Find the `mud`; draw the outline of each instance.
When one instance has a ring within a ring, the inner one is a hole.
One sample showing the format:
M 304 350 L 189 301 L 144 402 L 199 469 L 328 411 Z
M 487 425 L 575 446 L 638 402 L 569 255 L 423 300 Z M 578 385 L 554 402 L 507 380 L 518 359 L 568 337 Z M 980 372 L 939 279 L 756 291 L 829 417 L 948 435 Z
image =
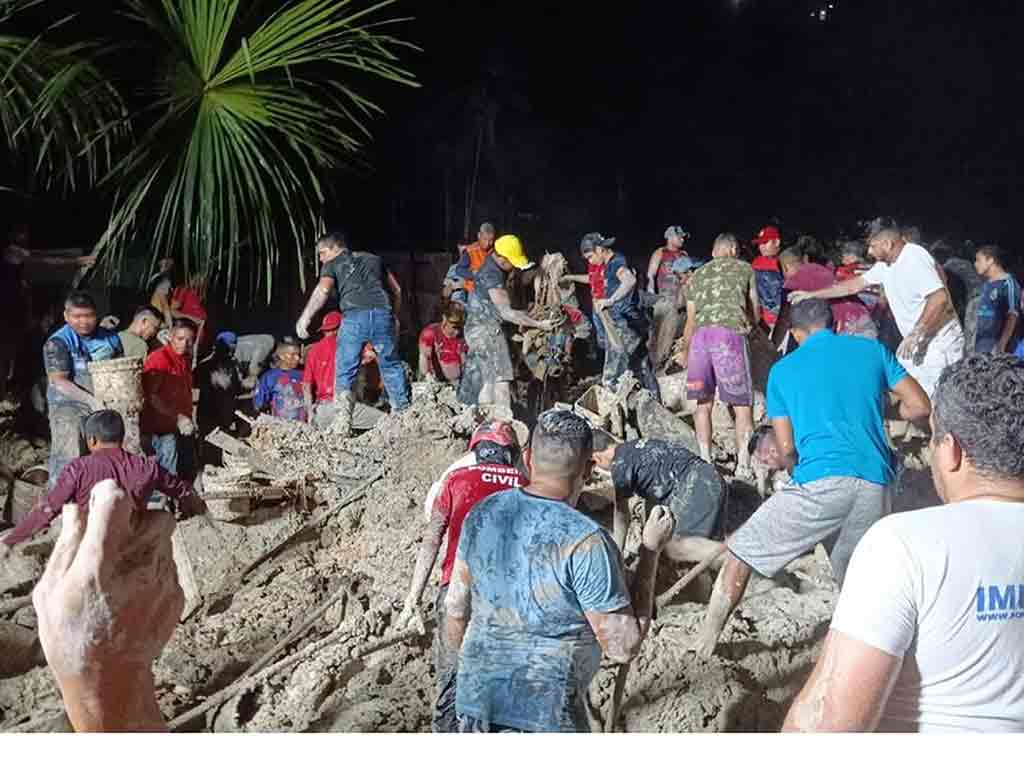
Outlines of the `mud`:
M 459 405 L 450 389 L 417 385 L 413 407 L 403 414 L 384 418 L 373 431 L 348 439 L 262 416 L 255 424 L 251 444 L 274 469 L 275 483 L 302 482 L 309 492 L 309 503 L 262 506 L 232 521 L 197 518 L 181 521 L 179 530 L 204 602 L 180 625 L 154 668 L 160 707 L 171 720 L 237 680 L 263 654 L 308 619 L 319 604 L 341 587 L 349 594 L 274 658 L 281 659 L 343 627 L 346 638 L 187 723 L 185 731 L 428 731 L 433 690 L 430 633 L 354 660 L 349 657 L 356 643 L 384 635 L 407 591 L 423 529 L 422 503 L 431 482 L 464 451 L 478 415 Z M 699 579 L 658 617 L 629 676 L 619 728 L 630 731 L 768 731 L 778 729 L 790 701 L 812 667 L 837 597 L 823 550 L 794 562 L 776 581 L 756 580 L 724 632 L 715 660 L 702 660 L 689 651 L 701 622 L 711 577 Z M 48 670 L 27 650 L 18 660 L 34 667 L 0 679 L 0 730 L 65 730 L 60 699 Z M 16 548 L 12 559 L 0 566 L 0 602 L 28 593 L 49 554 L 57 530 Z M 751 486 L 731 480 L 725 532 L 735 530 L 756 508 L 760 498 Z M 926 468 L 904 473 L 900 510 L 936 503 Z M 20 628 L 9 631 L 19 648 L 32 648 L 33 611 L 28 606 L 3 619 Z M 328 510 L 327 520 L 299 535 L 277 554 L 239 579 L 239 570 Z M 609 525 L 607 489 L 595 486 L 583 497 L 596 520 Z M 592 689 L 592 703 L 602 709 L 611 691 L 611 671 L 601 673 Z M 668 564 L 658 576 L 662 591 L 685 571 Z M 429 623 L 436 591 L 436 571 L 421 604 Z M 729 480 L 729 440 L 722 439 L 722 470 Z M 627 547 L 627 565 L 637 544 L 639 525 L 633 525 Z M 340 503 L 375 477 L 363 496 L 342 508 Z

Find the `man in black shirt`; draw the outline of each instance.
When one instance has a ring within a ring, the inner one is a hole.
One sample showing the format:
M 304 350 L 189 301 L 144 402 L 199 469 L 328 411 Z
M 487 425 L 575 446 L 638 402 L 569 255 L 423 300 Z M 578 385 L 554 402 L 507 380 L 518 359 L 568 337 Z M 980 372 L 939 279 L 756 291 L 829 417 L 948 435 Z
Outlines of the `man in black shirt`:
M 359 370 L 363 346 L 369 341 L 376 351 L 382 378 L 393 413 L 409 407 L 408 385 L 405 370 L 398 355 L 396 343 L 401 296 L 401 289 L 394 275 L 384 268 L 381 258 L 373 253 L 350 251 L 342 234 L 333 231 L 321 237 L 317 244 L 318 255 L 323 265 L 318 283 L 296 325 L 296 332 L 302 340 L 309 337 L 308 327 L 311 319 L 325 304 L 334 288 L 338 292 L 338 307 L 344 318 L 338 340 L 336 357 L 334 399 L 339 411 L 331 430 L 346 436 L 350 433 L 354 402 L 352 388 Z
M 677 562 L 699 562 L 719 548 L 720 544 L 710 539 L 724 504 L 725 486 L 714 467 L 680 444 L 658 439 L 634 440 L 619 444 L 607 432 L 595 431 L 593 459 L 596 465 L 611 474 L 616 493 L 613 536 L 621 551 L 624 545 L 629 524 L 629 498 L 634 495 L 643 496 L 649 507 L 665 505 L 674 513 L 676 522 L 672 538 L 663 552 Z
M 460 393 L 464 399 L 467 392 L 476 393 L 475 402 L 480 405 L 493 407 L 495 418 L 508 419 L 512 418 L 510 382 L 514 379 L 514 371 L 506 339 L 502 329 L 503 322 L 551 331 L 560 321 L 537 321 L 525 312 L 512 308 L 506 287 L 507 273 L 514 269 L 525 270 L 531 266 L 519 240 L 515 235 L 504 235 L 495 242 L 495 251 L 489 255 L 474 276 L 475 288 L 469 295 L 466 314 L 465 335 L 469 353 Z

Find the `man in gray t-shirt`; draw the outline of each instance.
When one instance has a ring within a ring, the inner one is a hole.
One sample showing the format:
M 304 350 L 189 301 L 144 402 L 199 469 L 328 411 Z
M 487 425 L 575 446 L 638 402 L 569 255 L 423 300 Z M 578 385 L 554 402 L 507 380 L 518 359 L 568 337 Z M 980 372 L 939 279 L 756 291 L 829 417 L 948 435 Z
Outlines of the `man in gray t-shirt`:
M 381 375 L 393 413 L 409 407 L 408 385 L 405 370 L 397 350 L 398 319 L 401 297 L 401 289 L 394 275 L 384 267 L 381 258 L 373 253 L 349 251 L 344 235 L 334 232 L 322 236 L 316 246 L 323 267 L 319 281 L 296 325 L 296 332 L 301 339 L 309 338 L 308 327 L 312 317 L 322 308 L 334 289 L 338 295 L 338 307 L 344 317 L 337 344 L 334 399 L 339 411 L 331 430 L 346 436 L 350 433 L 354 401 L 352 388 L 359 370 L 364 344 L 371 343 L 377 354 Z

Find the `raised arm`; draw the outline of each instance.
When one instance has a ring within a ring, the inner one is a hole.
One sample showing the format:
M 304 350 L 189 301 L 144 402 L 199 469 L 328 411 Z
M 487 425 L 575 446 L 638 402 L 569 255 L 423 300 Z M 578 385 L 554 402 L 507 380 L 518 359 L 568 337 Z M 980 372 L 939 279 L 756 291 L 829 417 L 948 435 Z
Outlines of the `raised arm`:
M 795 291 L 789 295 L 790 301 L 795 304 L 809 298 L 817 298 L 829 300 L 847 297 L 860 292 L 869 286 L 862 276 L 856 276 L 848 280 L 838 282 L 829 287 L 815 291 Z

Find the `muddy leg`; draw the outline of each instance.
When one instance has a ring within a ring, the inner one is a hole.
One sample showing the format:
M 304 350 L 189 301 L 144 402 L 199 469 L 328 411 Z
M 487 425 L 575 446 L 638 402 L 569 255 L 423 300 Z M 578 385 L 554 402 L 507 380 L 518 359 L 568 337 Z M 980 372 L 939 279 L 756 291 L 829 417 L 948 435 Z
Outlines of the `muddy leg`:
M 704 624 L 694 649 L 702 657 L 709 658 L 713 655 L 720 636 L 732 612 L 743 596 L 751 575 L 751 568 L 731 554 L 727 552 L 725 563 L 716 580 L 708 606 Z
M 701 457 L 706 462 L 711 462 L 712 422 L 712 412 L 714 400 L 704 400 L 698 402 L 696 411 L 694 416 L 694 420 Z
M 736 441 L 737 451 L 737 466 L 736 475 L 747 478 L 753 477 L 750 467 L 750 457 L 748 449 L 748 445 L 753 428 L 752 408 L 748 406 L 735 406 Z
M 671 541 L 667 544 L 663 553 L 675 562 L 683 562 L 698 563 L 720 551 L 723 544 L 714 540 L 698 536 L 674 536 Z M 725 553 L 723 552 L 708 566 L 715 570 L 720 570 L 725 560 Z

